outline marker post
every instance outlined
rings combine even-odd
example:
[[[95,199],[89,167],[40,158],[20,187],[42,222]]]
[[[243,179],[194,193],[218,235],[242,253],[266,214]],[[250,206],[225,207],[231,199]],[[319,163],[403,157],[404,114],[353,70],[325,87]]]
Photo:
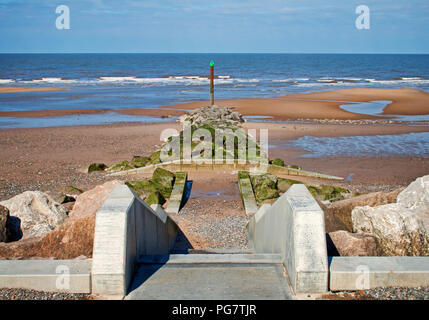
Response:
[[[214,62],[215,61],[211,60],[210,65],[210,105],[213,106],[214,104]]]

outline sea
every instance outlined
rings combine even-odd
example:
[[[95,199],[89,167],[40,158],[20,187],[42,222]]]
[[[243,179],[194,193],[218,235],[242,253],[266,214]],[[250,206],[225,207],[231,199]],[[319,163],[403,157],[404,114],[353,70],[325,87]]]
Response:
[[[200,100],[209,100],[209,64],[212,59],[215,64],[215,99],[249,98],[256,97],[274,97],[294,93],[301,93],[348,88],[414,88],[429,92],[429,55],[408,54],[186,54],[124,54],[0,54],[0,86],[15,86],[36,88],[53,87],[70,89],[66,91],[31,92],[21,93],[0,93],[0,111],[15,111],[73,109],[108,109],[151,108]],[[119,116],[107,112],[106,114],[74,117],[61,117],[56,125],[96,124],[123,121],[163,121],[147,117]],[[0,128],[49,126],[53,123],[48,119],[34,120],[2,117],[0,121]]]

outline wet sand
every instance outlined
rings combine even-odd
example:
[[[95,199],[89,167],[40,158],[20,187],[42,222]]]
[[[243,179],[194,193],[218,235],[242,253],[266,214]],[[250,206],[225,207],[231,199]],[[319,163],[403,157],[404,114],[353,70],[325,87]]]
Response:
[[[18,87],[1,87],[0,85],[0,93],[14,93],[33,92],[37,92],[42,91],[40,92],[47,91],[60,91],[67,90],[69,89],[61,88],[50,87],[42,88],[38,88]]]
[[[384,100],[393,101],[384,110],[383,114],[398,115],[418,115],[429,114],[429,93],[414,89],[390,89],[357,88],[350,89],[290,95],[273,98],[255,98],[224,100],[215,100],[218,105],[231,107],[246,116],[268,116],[275,120],[312,119],[332,119],[347,120],[370,119],[379,119],[382,117],[354,113],[343,110],[339,106],[353,102],[366,102],[374,100]],[[0,117],[51,117],[78,114],[91,114],[113,112],[130,115],[140,115],[166,117],[171,116],[178,116],[184,113],[183,109],[194,109],[207,105],[208,101],[198,101],[194,102],[147,109],[99,109],[95,110],[87,109],[47,110],[0,112]]]

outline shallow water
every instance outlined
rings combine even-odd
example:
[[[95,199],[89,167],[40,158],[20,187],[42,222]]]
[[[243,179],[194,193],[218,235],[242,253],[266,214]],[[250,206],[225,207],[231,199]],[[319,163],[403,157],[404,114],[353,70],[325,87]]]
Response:
[[[388,104],[392,103],[392,101],[376,100],[377,101],[363,102],[344,105],[339,105],[343,110],[359,114],[372,115],[380,116],[389,119],[397,120],[402,121],[429,121],[429,114],[423,115],[386,115],[382,113],[384,109]]]
[[[429,156],[429,132],[424,132],[420,133],[413,133],[394,135],[355,136],[347,137],[321,137],[305,136],[289,142],[286,146],[293,146],[303,150],[309,152],[300,156],[307,158],[314,158],[334,156],[360,156],[367,157],[374,156],[385,157],[397,155],[424,156]]]
[[[360,114],[373,115],[380,115],[383,111],[383,109],[389,104],[393,102],[391,101],[369,101],[371,102],[366,102],[356,103],[344,105],[340,105],[340,108],[347,111]]]
[[[140,116],[120,114],[111,112],[108,113],[92,114],[74,115],[55,117],[26,118],[26,117],[21,118],[17,117],[0,117],[0,129],[23,128],[36,128],[45,127],[68,126],[93,125],[97,125],[114,123],[125,122],[150,123],[174,121],[177,117],[165,118],[146,116]]]

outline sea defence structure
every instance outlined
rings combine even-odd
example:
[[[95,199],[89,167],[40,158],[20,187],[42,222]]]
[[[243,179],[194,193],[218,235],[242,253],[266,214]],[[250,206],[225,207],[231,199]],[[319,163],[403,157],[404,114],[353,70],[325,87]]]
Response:
[[[184,171],[188,172],[197,171],[231,171],[235,170],[240,171],[247,171],[257,173],[262,173],[279,174],[296,176],[311,177],[323,179],[338,180],[344,180],[344,178],[320,173],[287,167],[283,167],[270,164],[254,163],[247,161],[246,163],[242,163],[236,160],[229,162],[216,162],[216,160],[210,161],[212,160],[197,161],[193,160],[188,163],[183,160],[175,160],[173,161],[165,162],[153,165],[149,165],[144,167],[109,173],[112,176],[117,176],[143,174],[151,174],[159,167],[171,171]]]
[[[241,252],[189,253],[177,250],[180,228],[159,205],[149,206],[135,195],[126,185],[119,185],[114,188],[96,215],[94,247],[92,260],[12,260],[0,261],[0,287],[18,287],[39,290],[91,293],[122,299],[293,299],[300,293],[319,293],[342,290],[359,290],[383,286],[416,286],[429,285],[429,257],[328,257],[325,238],[324,213],[304,185],[295,183],[275,203],[262,205],[248,223],[249,249]]]

